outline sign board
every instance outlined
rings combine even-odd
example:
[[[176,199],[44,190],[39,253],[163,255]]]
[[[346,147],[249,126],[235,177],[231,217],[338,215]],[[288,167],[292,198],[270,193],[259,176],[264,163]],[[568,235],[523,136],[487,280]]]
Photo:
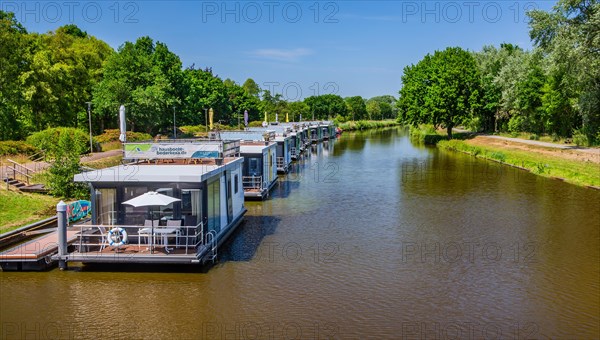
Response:
[[[124,145],[124,159],[188,159],[211,158],[217,158],[221,157],[221,153],[222,145],[217,143],[211,144],[179,143],[128,143]]]

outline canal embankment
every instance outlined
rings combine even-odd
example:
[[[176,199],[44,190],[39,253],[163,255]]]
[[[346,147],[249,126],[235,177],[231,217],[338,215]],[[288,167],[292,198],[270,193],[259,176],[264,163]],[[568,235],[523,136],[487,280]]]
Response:
[[[481,135],[463,131],[454,134],[455,139],[449,140],[445,136],[430,128],[422,127],[419,128],[411,128],[411,139],[419,141],[429,145],[435,145],[441,149],[465,153],[475,157],[497,162],[524,170],[542,176],[560,180],[577,185],[600,190],[600,148],[585,148],[576,146],[546,143],[504,137]]]

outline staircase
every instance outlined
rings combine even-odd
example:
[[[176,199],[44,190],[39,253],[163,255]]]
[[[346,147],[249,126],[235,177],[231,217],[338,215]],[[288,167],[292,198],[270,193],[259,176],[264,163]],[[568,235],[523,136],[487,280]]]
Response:
[[[42,167],[38,168],[37,163],[34,170],[24,165],[9,159],[7,159],[8,166],[1,166],[2,173],[1,176],[2,180],[6,185],[7,189],[11,187],[23,192],[36,193],[48,193],[48,189],[42,184],[36,184],[31,182],[33,175],[42,169]]]

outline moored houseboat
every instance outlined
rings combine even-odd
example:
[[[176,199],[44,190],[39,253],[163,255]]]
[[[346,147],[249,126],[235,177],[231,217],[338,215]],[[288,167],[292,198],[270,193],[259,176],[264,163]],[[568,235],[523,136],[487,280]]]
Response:
[[[75,226],[79,231],[78,240],[73,243],[64,261],[88,263],[204,263],[216,258],[218,248],[242,221],[245,212],[242,178],[243,158],[239,157],[239,141],[178,141],[129,143],[124,145],[124,158],[136,161],[128,164],[82,173],[75,176],[75,181],[90,184],[92,211],[92,224]],[[149,192],[153,192],[171,198],[174,202],[159,206],[133,206],[126,203]]]

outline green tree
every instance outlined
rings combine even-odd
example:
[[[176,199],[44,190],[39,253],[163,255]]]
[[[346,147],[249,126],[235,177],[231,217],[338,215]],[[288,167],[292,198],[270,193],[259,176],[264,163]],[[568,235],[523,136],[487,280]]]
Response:
[[[247,94],[254,97],[258,98],[260,94],[261,90],[257,83],[251,78],[249,78],[243,83],[242,87]]]
[[[347,106],[343,98],[338,95],[330,94],[325,94],[325,95],[306,97],[304,102],[309,108],[309,115],[308,120],[313,118],[318,120],[325,119],[331,119],[339,115],[339,116],[346,117],[348,113]]]
[[[180,59],[161,42],[154,43],[150,37],[141,37],[135,43],[127,42],[119,48],[118,52],[110,57],[106,63],[104,78],[94,89],[94,100],[95,110],[101,117],[101,129],[118,126],[118,109],[121,104],[125,105],[127,109],[127,123],[132,131],[141,131],[149,133],[157,133],[163,129],[167,131],[172,124],[172,113],[173,107],[181,103],[184,90]]]
[[[27,106],[25,112],[26,123],[31,130],[39,131],[48,127],[66,126],[75,127],[79,124],[79,116],[84,117],[87,124],[86,106],[85,102],[90,101],[93,87],[101,80],[105,60],[115,52],[105,43],[89,36],[74,25],[59,27],[55,32],[31,35],[33,42],[31,46],[32,53],[31,62],[28,70],[20,74],[21,90]]]
[[[470,53],[456,47],[441,51],[437,51],[432,55],[428,55],[416,65],[407,66],[402,77],[403,86],[400,92],[399,104],[401,121],[413,124],[428,123],[437,126],[445,126],[449,138],[452,138],[452,127],[467,122],[480,107],[480,80],[476,62]]]
[[[365,104],[365,100],[360,96],[349,97],[345,98],[345,102],[347,107],[347,119],[351,118],[353,120],[361,120],[370,118],[368,114],[366,105]]]
[[[74,183],[73,178],[80,170],[80,155],[82,151],[77,145],[71,134],[67,133],[62,133],[58,139],[54,161],[49,169],[48,182],[49,188],[52,194],[57,197],[70,198],[85,198],[89,196],[88,188],[82,183]]]
[[[560,0],[550,12],[535,10],[528,13],[530,19],[530,35],[535,45],[547,55],[548,75],[549,82],[545,88],[544,105],[545,114],[551,119],[552,130],[559,131],[558,126],[569,129],[581,127],[590,140],[598,139],[600,131],[600,2],[588,0]]]
[[[394,108],[396,107],[396,100],[394,96],[388,95],[378,96],[369,99],[366,103],[366,107],[368,114],[371,119],[388,119],[393,117],[397,115],[397,112],[394,112]]]
[[[30,56],[28,49],[30,39],[25,29],[15,18],[13,13],[0,11],[0,125],[0,140],[17,139],[24,136],[22,111],[24,103],[24,99],[20,89],[19,76],[29,68]]]
[[[301,116],[303,120],[305,120],[310,117],[310,109],[308,105],[304,102],[302,101],[295,101],[297,102],[292,102],[288,104],[289,115],[290,121],[299,121]]]

